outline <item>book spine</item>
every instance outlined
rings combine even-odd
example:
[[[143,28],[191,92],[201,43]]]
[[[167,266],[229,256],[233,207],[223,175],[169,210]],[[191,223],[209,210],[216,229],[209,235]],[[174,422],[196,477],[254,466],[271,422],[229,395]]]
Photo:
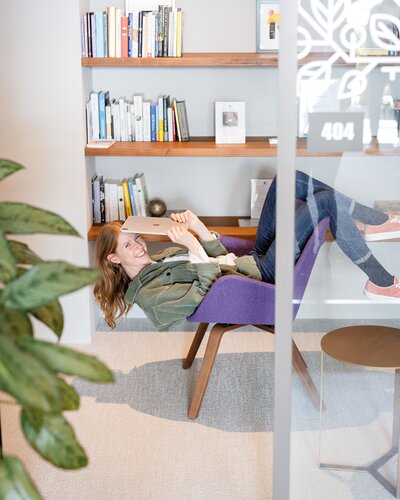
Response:
[[[108,7],[107,13],[108,15],[108,57],[116,57],[116,7]]]
[[[159,130],[159,109],[158,104],[155,104],[156,114],[156,141],[158,142],[160,141]]]
[[[153,12],[152,17],[152,57],[157,57],[158,51],[158,12]]]
[[[96,26],[96,17],[94,12],[90,12],[91,27],[91,31],[92,47],[92,53],[93,57],[97,57],[97,45]]]
[[[128,13],[128,57],[132,57],[132,31],[133,17],[132,13]]]
[[[121,137],[120,116],[120,107],[118,102],[118,104],[114,102],[111,104],[112,122],[113,134],[113,138],[117,141],[121,141]]]
[[[100,199],[100,180],[99,175],[95,174],[92,179],[92,193],[93,215],[93,224],[97,224],[101,223]]]
[[[134,105],[135,104],[131,103],[129,105],[129,112],[131,119],[131,128],[129,132],[129,136],[131,137],[130,141],[135,141],[135,110]]]
[[[150,118],[150,102],[144,100],[143,105],[143,139],[146,143],[151,141],[151,132],[150,127],[151,129]]]
[[[91,106],[92,128],[92,139],[97,140],[100,138],[99,133],[100,133],[99,118],[99,106],[98,93],[96,92],[91,92],[90,97]]]
[[[189,129],[187,117],[186,106],[185,101],[178,101],[177,104],[180,128],[181,140],[184,141],[188,141],[190,137],[189,134]]]
[[[88,57],[93,57],[92,44],[92,31],[91,14],[94,14],[90,12],[88,12],[87,14],[86,12],[87,24],[87,30],[88,50]]]
[[[90,100],[86,102],[86,127],[87,139],[87,143],[91,141],[92,141],[93,137],[92,118],[91,113],[91,102]]]
[[[137,174],[135,177],[135,181],[137,188],[138,196],[140,211],[140,215],[142,216],[146,216],[146,203],[142,180],[143,182],[143,174]]]
[[[116,57],[119,58],[121,57],[121,27],[122,9],[120,8],[116,8],[116,27],[115,31],[116,35],[116,50],[115,48],[116,53]]]
[[[163,106],[163,97],[159,97],[158,102],[158,127],[159,141],[162,142],[164,141],[164,125]]]
[[[105,93],[102,91],[100,91],[98,96],[99,104],[99,135],[100,139],[106,139],[107,137],[106,124],[106,112],[105,97]]]
[[[143,97],[140,95],[135,95],[134,97],[135,115],[135,140],[138,141],[143,141]]]
[[[112,133],[112,120],[111,109],[111,105],[107,105],[105,110],[106,112],[106,138],[110,140],[113,138]]]
[[[182,12],[181,8],[177,8],[177,16],[176,37],[176,57],[182,57]]]
[[[118,187],[116,181],[112,181],[109,185],[109,192],[110,214],[110,221],[118,220],[119,216],[118,209]]]
[[[169,8],[168,11],[169,22],[168,29],[168,56],[173,57],[173,43],[174,35],[173,37],[174,30],[173,17],[173,13],[172,8]]]
[[[168,123],[167,104],[167,96],[163,96],[163,115],[164,135],[164,141],[167,142],[168,142]]]
[[[163,10],[164,14],[163,13],[164,26],[163,33],[164,31],[164,36],[163,53],[163,57],[168,57],[168,23],[169,19],[168,14],[168,7],[164,6]]]
[[[174,99],[174,113],[176,126],[176,130],[177,140],[180,141],[181,141],[181,135],[179,118],[178,114],[177,103],[176,99]]]
[[[174,104],[171,105],[172,124],[173,139],[171,140],[175,141],[177,140],[176,131],[175,113],[174,108]]]
[[[170,107],[169,106],[167,110],[168,124],[168,138],[169,142],[173,142],[174,138],[173,129],[172,112],[172,108]]]
[[[126,218],[125,208],[124,199],[123,188],[120,182],[117,186],[118,194],[118,216],[119,220],[123,220],[123,222]]]
[[[85,17],[83,16],[80,21],[81,33],[81,56],[83,57],[87,57],[86,47],[85,38],[86,38],[85,31]]]
[[[97,53],[97,57],[99,57],[103,58],[104,56],[104,35],[103,16],[103,12],[97,12],[96,15],[96,31]]]
[[[123,195],[125,207],[125,211],[127,216],[132,216],[132,210],[130,202],[130,198],[129,194],[128,183],[126,179],[122,180]]]
[[[143,28],[143,11],[139,11],[138,18],[138,57],[142,57]]]
[[[157,131],[156,112],[156,106],[155,104],[151,104],[150,111],[151,135],[151,141],[154,142],[157,140]]]
[[[133,178],[128,178],[127,183],[128,181],[128,188],[130,201],[132,213],[135,216],[137,216],[137,210],[135,205],[134,190],[134,182]]]
[[[108,57],[108,16],[106,11],[104,11],[103,14],[103,36],[104,50],[103,48],[104,57]]]
[[[176,57],[177,55],[177,9],[175,8],[172,9],[173,19],[172,38],[173,57]]]
[[[157,51],[156,56],[158,57],[162,57],[163,51],[163,10],[162,5],[159,5],[158,10],[157,22],[158,24],[157,28],[158,38]]]
[[[128,139],[127,135],[126,134],[126,120],[127,118],[125,112],[125,101],[122,97],[119,100],[119,107],[120,125],[121,141],[127,141]]]
[[[109,222],[110,220],[110,180],[107,178],[104,182],[105,205],[105,222]]]
[[[101,219],[101,223],[105,223],[106,222],[105,217],[105,200],[104,183],[103,176],[100,176],[100,209]]]
[[[122,17],[121,18],[121,57],[128,57],[128,17],[124,16]]]
[[[139,34],[138,25],[139,17],[139,13],[136,9],[135,11],[132,11],[132,57],[138,57],[138,44]]]

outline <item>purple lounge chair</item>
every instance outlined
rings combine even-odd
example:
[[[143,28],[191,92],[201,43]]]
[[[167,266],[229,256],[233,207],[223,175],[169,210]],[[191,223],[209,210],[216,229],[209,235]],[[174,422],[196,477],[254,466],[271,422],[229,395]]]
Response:
[[[187,318],[188,321],[200,323],[186,358],[183,362],[183,369],[190,368],[210,323],[215,323],[211,330],[203,361],[200,370],[188,414],[189,419],[197,419],[222,337],[225,332],[247,325],[251,325],[274,334],[275,314],[275,285],[244,277],[232,275],[222,277],[215,282],[195,312]],[[329,218],[325,218],[317,226],[296,263],[294,269],[294,294],[293,319],[297,313],[319,250],[324,241],[326,230],[329,224]],[[293,340],[293,365],[310,395],[315,406],[319,410],[319,393],[308,373],[306,363]],[[228,250],[239,256],[249,254],[255,242],[231,237],[221,237],[221,241]]]

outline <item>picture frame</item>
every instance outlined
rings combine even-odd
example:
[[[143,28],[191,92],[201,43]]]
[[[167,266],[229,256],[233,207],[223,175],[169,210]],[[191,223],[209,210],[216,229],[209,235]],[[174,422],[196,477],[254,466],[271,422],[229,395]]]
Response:
[[[245,129],[245,102],[215,102],[215,140],[216,144],[232,144],[236,143],[243,144],[246,142]]]
[[[280,6],[280,2],[275,0],[257,0],[256,20],[257,24],[256,35],[257,33],[256,48],[256,52],[277,52],[279,49],[279,39],[280,31],[279,26]]]

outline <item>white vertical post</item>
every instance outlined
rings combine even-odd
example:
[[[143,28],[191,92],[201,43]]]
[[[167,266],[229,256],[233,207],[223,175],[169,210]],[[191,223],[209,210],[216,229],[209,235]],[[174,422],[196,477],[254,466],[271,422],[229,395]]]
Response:
[[[279,88],[278,93],[278,135],[277,190],[276,274],[275,324],[274,427],[273,474],[273,500],[289,500],[290,488],[290,445],[291,399],[292,348],[293,274],[295,190],[296,128],[297,108],[296,95],[297,59],[297,30],[298,12],[293,0],[282,0],[280,4]]]

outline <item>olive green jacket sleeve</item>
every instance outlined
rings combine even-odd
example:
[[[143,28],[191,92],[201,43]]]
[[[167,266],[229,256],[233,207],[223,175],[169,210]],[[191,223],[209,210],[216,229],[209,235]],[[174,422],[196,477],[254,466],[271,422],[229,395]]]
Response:
[[[228,253],[227,249],[223,246],[220,240],[220,236],[217,232],[212,232],[213,235],[215,235],[215,239],[209,240],[210,241],[200,240],[201,245],[204,249],[209,257],[217,257],[221,255],[227,255]]]

